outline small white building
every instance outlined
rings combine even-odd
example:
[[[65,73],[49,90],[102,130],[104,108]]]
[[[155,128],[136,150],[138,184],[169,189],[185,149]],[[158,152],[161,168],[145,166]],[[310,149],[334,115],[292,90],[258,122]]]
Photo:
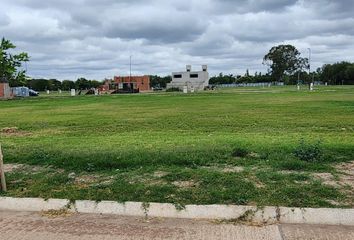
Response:
[[[202,70],[200,71],[192,71],[191,65],[187,65],[186,67],[186,71],[184,72],[173,72],[172,75],[172,82],[167,84],[167,89],[170,88],[178,88],[182,90],[183,90],[184,87],[187,87],[188,91],[198,91],[202,90],[209,85],[209,74],[207,70],[207,65],[202,65]]]

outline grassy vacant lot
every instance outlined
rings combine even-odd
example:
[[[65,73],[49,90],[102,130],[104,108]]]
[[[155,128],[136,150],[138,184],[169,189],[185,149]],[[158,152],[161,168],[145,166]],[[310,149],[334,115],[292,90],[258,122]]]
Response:
[[[295,87],[278,87],[274,88],[240,88],[185,95],[178,93],[102,96],[58,97],[44,97],[0,102],[0,141],[3,145],[7,170],[9,192],[0,194],[9,196],[130,201],[170,202],[180,205],[192,203],[203,204],[223,203],[315,207],[353,207],[352,171],[354,156],[354,87],[322,87],[314,92],[295,91]],[[323,156],[315,161],[299,160],[293,153],[301,138],[311,145],[320,139]]]

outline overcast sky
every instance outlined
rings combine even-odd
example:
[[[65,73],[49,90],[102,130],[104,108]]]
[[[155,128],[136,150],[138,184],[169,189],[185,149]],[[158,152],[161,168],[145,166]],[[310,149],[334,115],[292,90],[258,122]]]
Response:
[[[266,72],[266,67],[262,65],[262,58],[272,46],[279,44],[294,44],[304,57],[308,57],[308,48],[312,48],[312,65],[314,69],[324,64],[343,60],[354,61],[354,0],[215,0],[45,0],[0,0],[0,34],[15,43],[19,50],[30,53],[31,59],[27,66],[29,75],[33,77],[42,77],[74,80],[82,76],[91,79],[101,79],[115,75],[125,75],[129,73],[129,55],[133,56],[133,74],[156,74],[165,75],[175,71],[184,70],[186,64],[192,64],[194,69],[199,69],[201,64],[208,64],[211,75],[221,72],[237,74],[244,74],[247,68],[252,73],[256,71]]]

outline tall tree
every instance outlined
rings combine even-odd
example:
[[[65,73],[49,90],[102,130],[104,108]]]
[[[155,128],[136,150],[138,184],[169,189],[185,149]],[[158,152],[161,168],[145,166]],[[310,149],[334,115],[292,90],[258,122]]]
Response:
[[[70,80],[64,80],[62,83],[62,90],[69,91],[70,89],[74,89],[75,87],[75,82]]]
[[[49,82],[49,86],[47,90],[55,91],[61,89],[61,87],[62,83],[58,80],[56,79],[51,79],[47,82]]]
[[[27,82],[27,86],[32,89],[38,91],[44,91],[49,89],[49,81],[46,79],[32,79]]]
[[[79,80],[78,78],[75,84],[77,89],[81,90],[85,90],[90,88],[90,83],[87,79],[83,78],[79,78]]]
[[[9,52],[17,47],[9,41],[4,38],[2,38],[0,45],[0,80],[9,82],[11,87],[12,86],[26,85],[26,79],[25,70],[18,69],[23,65],[21,64],[30,60],[28,54],[23,52],[18,54],[13,54]]]
[[[308,67],[308,59],[300,57],[300,53],[294,46],[290,45],[278,45],[280,46],[275,46],[271,48],[269,52],[264,56],[263,60],[263,64],[268,65],[271,71],[271,75],[278,81],[282,81],[285,74],[291,74],[298,70],[301,70]]]
[[[324,82],[327,82],[331,84],[354,84],[354,63],[353,63],[342,61],[343,62],[339,62],[332,64],[327,64],[323,65],[323,66],[320,73],[320,80]]]

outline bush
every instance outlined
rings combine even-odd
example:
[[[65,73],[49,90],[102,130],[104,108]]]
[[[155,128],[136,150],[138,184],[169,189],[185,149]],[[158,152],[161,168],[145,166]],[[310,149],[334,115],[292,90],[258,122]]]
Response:
[[[296,157],[301,160],[309,162],[313,162],[321,160],[323,156],[323,151],[322,146],[320,141],[318,141],[315,143],[307,143],[302,139],[301,139],[298,146],[295,148],[294,153],[295,157]]]
[[[248,151],[246,149],[242,148],[235,148],[233,151],[232,156],[235,157],[246,157],[248,155]]]
[[[176,87],[174,87],[166,89],[166,92],[180,92],[181,90],[180,89]]]

